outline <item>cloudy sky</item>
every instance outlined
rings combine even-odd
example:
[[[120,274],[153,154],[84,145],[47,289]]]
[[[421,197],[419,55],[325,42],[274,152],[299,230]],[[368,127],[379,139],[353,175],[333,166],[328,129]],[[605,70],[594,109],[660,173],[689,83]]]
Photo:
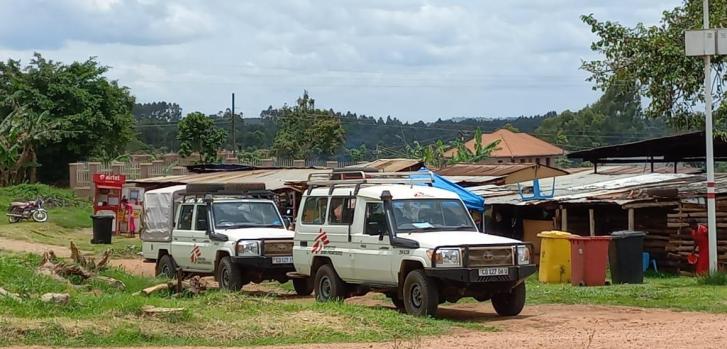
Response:
[[[379,116],[391,115],[409,121],[466,116],[508,117],[580,108],[598,98],[579,67],[581,60],[594,57],[588,48],[594,37],[578,16],[593,12],[597,17],[632,25],[638,22],[656,23],[662,11],[680,4],[680,0],[485,0],[437,1],[415,0],[320,1],[312,0],[207,1],[99,0],[0,0],[0,60],[11,58],[27,61],[35,50],[52,59],[68,62],[96,56],[102,64],[113,67],[108,76],[131,88],[139,102],[163,100],[180,103],[186,113],[198,110],[212,114],[229,106],[231,92],[237,95],[236,108],[248,116],[257,116],[261,109],[293,102],[307,88],[321,107]]]

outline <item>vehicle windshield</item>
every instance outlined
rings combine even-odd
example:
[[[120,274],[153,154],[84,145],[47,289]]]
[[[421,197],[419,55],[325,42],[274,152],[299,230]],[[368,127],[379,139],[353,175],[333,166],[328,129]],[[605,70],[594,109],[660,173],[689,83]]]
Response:
[[[267,202],[217,202],[212,205],[214,217],[215,227],[219,229],[248,228],[246,227],[265,227],[284,228],[283,223],[274,204]]]
[[[392,201],[395,224],[397,232],[420,232],[442,230],[473,231],[477,231],[466,209],[463,205],[460,200],[452,199],[412,199],[410,200],[396,200]]]

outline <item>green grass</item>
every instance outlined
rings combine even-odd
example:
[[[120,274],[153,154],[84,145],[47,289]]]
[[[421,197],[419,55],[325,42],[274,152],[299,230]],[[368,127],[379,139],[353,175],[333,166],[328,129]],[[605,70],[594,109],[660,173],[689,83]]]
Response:
[[[111,245],[94,245],[90,243],[92,222],[90,216],[92,212],[91,203],[76,197],[71,190],[52,187],[40,184],[32,185],[22,185],[0,188],[0,207],[6,207],[12,201],[32,200],[39,197],[44,198],[47,202],[47,207],[49,214],[49,220],[45,223],[37,223],[30,221],[24,221],[20,223],[10,224],[4,216],[0,221],[0,237],[37,243],[68,247],[71,240],[82,250],[90,253],[99,254],[109,248],[113,249],[115,258],[128,257],[134,257],[140,250],[140,240],[121,237],[114,237]]]
[[[706,284],[699,278],[688,277],[650,276],[645,278],[644,284],[624,285],[613,285],[598,287],[575,287],[568,284],[542,284],[537,281],[537,277],[529,278],[527,286],[528,299],[526,304],[591,304],[629,306],[652,308],[661,308],[682,311],[698,311],[718,313],[727,313],[727,287]]]
[[[132,295],[136,291],[159,282],[155,279],[133,276],[116,269],[108,270],[102,274],[124,281],[127,286],[126,290],[118,290],[102,284],[93,284],[89,287],[76,287],[34,273],[40,257],[31,255],[0,254],[0,287],[21,294],[24,300],[20,304],[7,298],[0,298],[0,326],[3,330],[0,346],[17,345],[83,346],[196,345],[225,346],[343,342],[384,341],[397,339],[408,340],[421,336],[444,334],[456,328],[485,331],[494,329],[485,325],[476,326],[447,320],[406,316],[393,310],[342,303],[319,303],[308,301],[284,301],[272,296],[250,296],[243,293],[233,293],[211,290],[200,296],[185,296],[177,298],[164,294],[148,297]],[[165,307],[183,307],[184,313],[172,316],[152,317],[144,316],[141,310],[146,305]],[[72,301],[66,305],[55,305],[43,303],[37,299],[43,292],[69,292]]]

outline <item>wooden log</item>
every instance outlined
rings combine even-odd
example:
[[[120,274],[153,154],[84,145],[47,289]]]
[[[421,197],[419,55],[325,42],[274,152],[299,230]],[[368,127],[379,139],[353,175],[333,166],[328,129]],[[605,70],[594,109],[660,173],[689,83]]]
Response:
[[[163,290],[167,290],[170,288],[167,282],[162,284],[160,284],[150,287],[146,288],[142,290],[142,293],[147,296],[152,294]]]
[[[160,314],[175,314],[183,312],[186,308],[169,308],[157,307],[149,305],[142,307],[142,311],[144,315],[151,316],[152,316]]]

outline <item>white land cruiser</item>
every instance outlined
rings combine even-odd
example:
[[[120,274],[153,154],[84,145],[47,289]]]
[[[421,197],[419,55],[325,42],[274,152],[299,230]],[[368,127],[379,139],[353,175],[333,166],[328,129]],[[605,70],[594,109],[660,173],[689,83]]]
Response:
[[[156,273],[174,277],[179,269],[186,274],[214,275],[221,287],[231,290],[240,290],[246,283],[273,280],[283,283],[288,281],[287,273],[293,271],[292,257],[293,233],[287,229],[287,223],[281,216],[272,198],[273,193],[264,190],[264,184],[228,185],[190,184],[146,191],[144,203],[144,229],[141,235],[143,256],[146,262],[156,262]],[[294,284],[296,293],[306,295],[312,293],[312,285],[307,279],[295,279]]]
[[[304,196],[296,225],[293,258],[296,271],[289,276],[314,278],[315,298],[320,301],[337,300],[371,291],[382,292],[390,298],[397,308],[410,314],[422,316],[435,314],[439,305],[445,301],[454,302],[464,297],[473,297],[479,301],[491,300],[498,315],[511,316],[519,314],[524,306],[526,295],[524,279],[536,271],[530,259],[531,245],[519,241],[479,232],[460,198],[452,192],[424,185],[413,185],[423,175],[374,173],[359,172],[358,179],[346,179],[357,176],[334,170],[333,180],[312,175],[309,179],[309,187]]]

